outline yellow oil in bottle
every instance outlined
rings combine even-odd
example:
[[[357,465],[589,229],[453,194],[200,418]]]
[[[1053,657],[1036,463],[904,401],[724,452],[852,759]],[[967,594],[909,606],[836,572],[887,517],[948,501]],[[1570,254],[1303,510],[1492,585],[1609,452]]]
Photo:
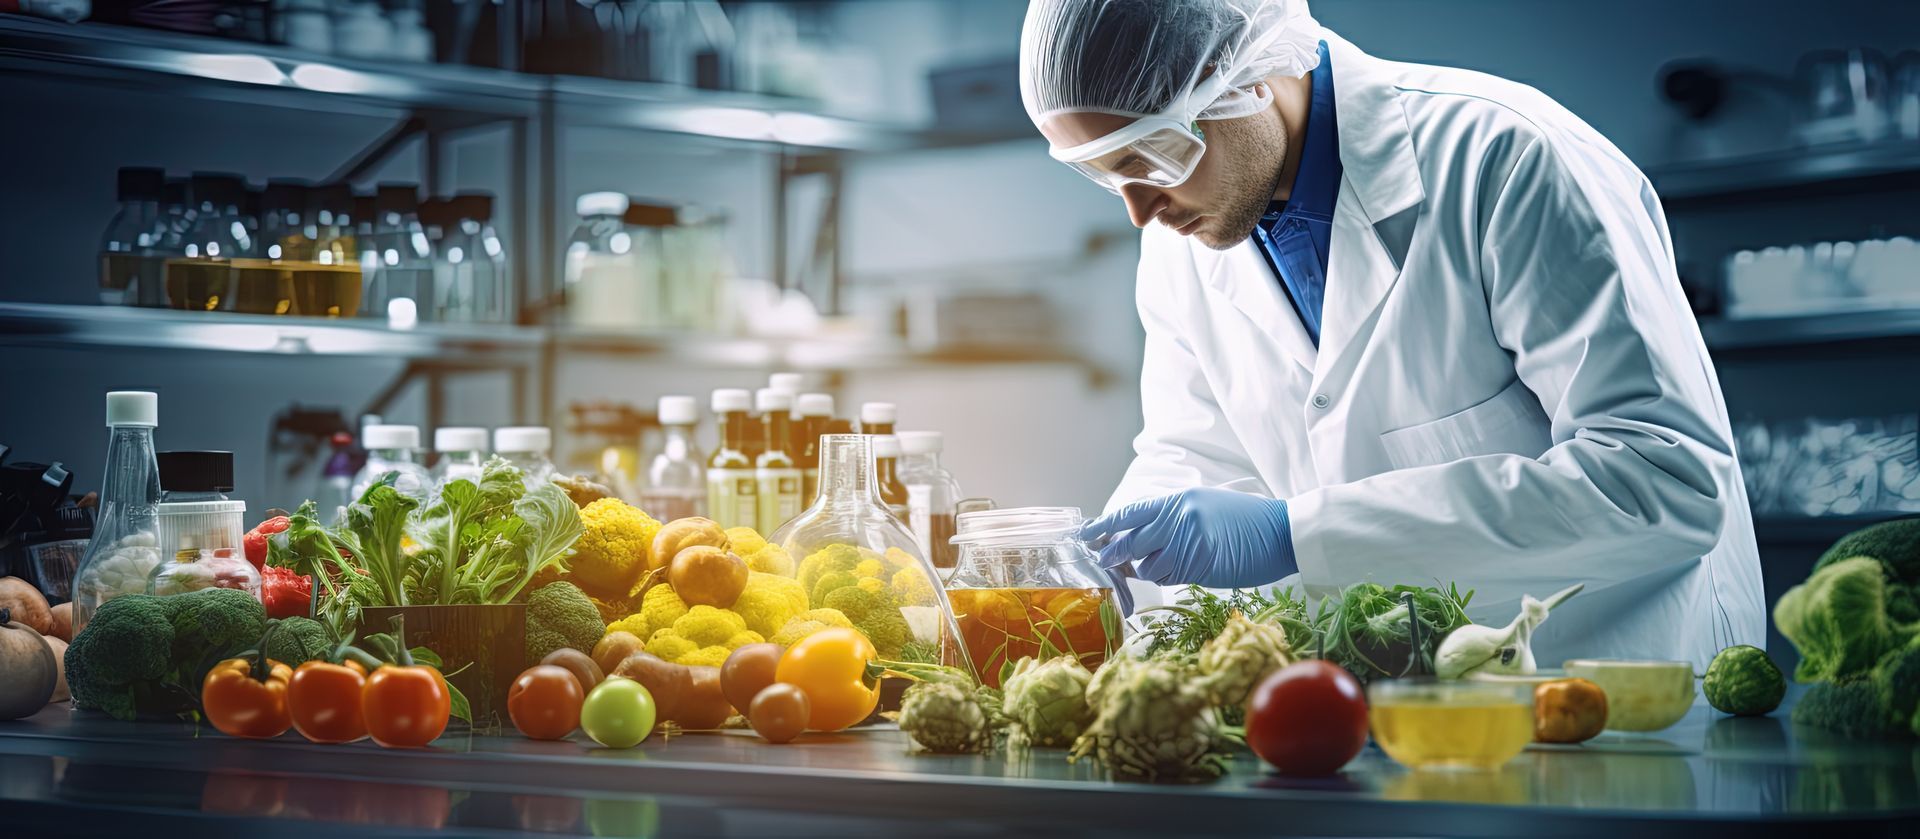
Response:
[[[362,274],[358,264],[323,264],[316,262],[289,263],[294,311],[304,316],[333,317],[352,316],[359,311],[362,293]]]
[[[1090,670],[1095,669],[1117,650],[1120,640],[1119,616],[1109,588],[991,588],[987,589],[954,589],[947,592],[962,639],[974,671],[986,685],[999,688],[1013,663],[1024,657],[1049,658],[1072,654]]]
[[[1369,711],[1373,736],[1386,753],[1401,764],[1418,769],[1442,768],[1495,769],[1520,753],[1533,738],[1534,712],[1528,703],[1490,697],[1468,701],[1409,699],[1375,703]]]
[[[216,311],[230,306],[235,284],[234,268],[230,260],[202,258],[178,258],[165,261],[164,281],[170,308],[183,310]]]
[[[234,268],[234,290],[233,311],[252,314],[283,315],[291,312],[293,303],[292,283],[285,264],[266,259],[240,258],[232,261]]]
[[[103,302],[135,304],[141,299],[157,299],[159,295],[152,290],[163,282],[164,260],[156,256],[119,252],[102,252],[100,284]]]

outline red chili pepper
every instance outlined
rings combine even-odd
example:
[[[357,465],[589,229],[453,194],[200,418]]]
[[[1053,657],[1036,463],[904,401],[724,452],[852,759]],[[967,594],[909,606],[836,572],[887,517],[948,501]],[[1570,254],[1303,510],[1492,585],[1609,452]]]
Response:
[[[311,577],[301,575],[288,568],[270,566],[262,569],[262,581],[261,598],[269,618],[306,617],[311,615],[312,607],[313,581]]]
[[[290,526],[290,519],[286,516],[276,516],[263,521],[243,536],[243,545],[246,559],[257,569],[263,567],[268,554],[268,544],[269,536],[286,531]]]

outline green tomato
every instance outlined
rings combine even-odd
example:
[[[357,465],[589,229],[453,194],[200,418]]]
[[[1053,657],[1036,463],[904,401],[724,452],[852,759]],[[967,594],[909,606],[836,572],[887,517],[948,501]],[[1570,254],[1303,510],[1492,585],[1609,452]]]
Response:
[[[610,676],[598,685],[587,695],[581,710],[581,727],[595,742],[610,748],[629,748],[641,742],[649,735],[655,724],[656,710],[653,698],[643,685],[632,679]]]
[[[1739,645],[1721,650],[1711,662],[1704,677],[1703,692],[1711,705],[1720,712],[1740,716],[1758,716],[1766,714],[1778,707],[1786,691],[1785,677],[1763,650],[1747,645]]]

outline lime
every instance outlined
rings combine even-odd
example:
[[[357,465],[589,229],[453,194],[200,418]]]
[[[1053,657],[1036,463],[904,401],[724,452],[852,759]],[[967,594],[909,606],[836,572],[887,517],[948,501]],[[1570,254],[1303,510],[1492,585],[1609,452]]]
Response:
[[[1703,691],[1709,703],[1721,712],[1738,716],[1758,716],[1767,714],[1777,708],[1785,694],[1786,682],[1781,671],[1763,650],[1749,645],[1740,645],[1724,649],[1715,656],[1705,674]]]

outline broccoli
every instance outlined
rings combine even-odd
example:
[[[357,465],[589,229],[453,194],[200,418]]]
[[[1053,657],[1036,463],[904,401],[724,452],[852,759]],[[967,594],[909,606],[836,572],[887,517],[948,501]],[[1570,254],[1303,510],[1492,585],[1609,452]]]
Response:
[[[307,661],[325,658],[334,646],[334,640],[325,625],[315,620],[296,616],[275,621],[265,641],[267,657],[296,668]]]
[[[70,645],[64,660],[75,707],[103,711],[116,718],[129,721],[142,713],[177,713],[197,708],[200,684],[214,664],[258,645],[267,622],[262,603],[245,592],[226,589],[209,589],[173,596],[124,595],[104,603]]]
[[[593,601],[577,586],[568,582],[555,582],[541,588],[528,597],[526,609],[526,642],[528,663],[536,663],[555,650],[566,647],[590,653],[607,630]]]
[[[1895,622],[1910,623],[1920,620],[1920,518],[1908,518],[1879,523],[1854,532],[1838,540],[1815,564],[1815,571],[1855,557],[1870,557],[1881,565],[1886,581],[1886,612]]]
[[[1889,652],[1880,659],[1871,675],[1871,681],[1878,693],[1881,704],[1887,709],[1896,724],[1909,728],[1916,735],[1920,735],[1920,640],[1903,648]]]
[[[1886,587],[1879,564],[1871,558],[1857,557],[1826,566],[1814,572],[1805,582],[1789,590],[1777,601],[1772,615],[1778,628],[1800,651],[1802,658],[1795,671],[1794,679],[1804,682],[1836,681],[1866,674],[1886,651],[1906,644],[1915,635],[1916,627],[1890,621],[1886,608]]]
[[[1851,739],[1884,738],[1904,734],[1907,725],[1896,726],[1889,710],[1881,701],[1880,694],[1871,679],[1858,678],[1840,682],[1824,682],[1813,686],[1796,704],[1791,714],[1792,723],[1831,731]]]

